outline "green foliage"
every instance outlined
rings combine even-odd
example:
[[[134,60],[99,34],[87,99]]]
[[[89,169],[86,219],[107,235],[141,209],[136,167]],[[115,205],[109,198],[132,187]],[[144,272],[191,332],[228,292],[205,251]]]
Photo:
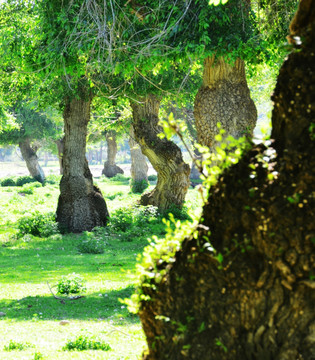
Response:
[[[60,280],[58,281],[57,285],[58,293],[61,294],[65,294],[65,295],[82,293],[82,292],[86,291],[85,281],[79,274],[73,273],[71,274],[66,275],[68,276],[62,276]]]
[[[105,240],[104,232],[103,234],[100,227],[95,229],[93,229],[93,232],[89,232],[85,231],[81,236],[80,241],[77,246],[79,253],[86,254],[100,254],[104,253],[105,248],[107,244]]]
[[[104,341],[100,340],[96,340],[94,336],[92,337],[81,335],[79,336],[73,340],[69,340],[66,344],[62,349],[62,350],[67,351],[77,351],[94,350],[98,350],[107,351],[111,350],[111,348],[109,344]]]
[[[34,359],[32,360],[39,360],[44,359],[44,355],[43,354],[39,352],[35,352],[34,355]]]
[[[131,179],[130,182],[131,192],[134,193],[143,193],[143,191],[149,187],[149,183],[145,179],[138,181]]]
[[[1,185],[2,187],[15,186],[16,186],[16,181],[11,177],[3,179],[2,178]]]
[[[26,194],[28,195],[33,194],[34,187],[35,188],[37,188],[43,186],[40,183],[36,182],[34,183],[28,183],[23,185],[21,189],[19,189],[19,194]]]
[[[116,182],[120,183],[125,184],[123,183],[127,184],[129,183],[130,177],[128,177],[122,174],[118,174],[113,177],[109,179],[111,180],[109,181]]]
[[[45,180],[45,184],[48,184],[53,185],[58,184],[60,183],[61,175],[57,175],[51,174],[47,176],[46,176]]]
[[[34,177],[28,176],[21,176],[17,178],[16,182],[16,186],[22,186],[26,184],[35,182],[38,181],[33,178]]]
[[[14,351],[18,350],[20,351],[24,350],[28,348],[35,347],[31,344],[26,342],[19,342],[11,340],[10,340],[9,344],[4,346],[4,350],[7,351]]]
[[[156,182],[157,180],[157,175],[153,174],[154,175],[149,175],[148,178],[149,181],[152,182]]]
[[[174,205],[173,205],[166,209],[161,213],[162,218],[171,219],[169,218],[173,217],[178,220],[184,220],[182,221],[188,220],[192,220],[190,215],[188,213],[188,208],[184,206],[181,209]]]
[[[35,210],[28,215],[23,217],[18,220],[18,228],[19,232],[18,236],[21,237],[26,234],[30,234],[36,236],[43,237],[47,237],[54,234],[58,234],[58,225],[55,221],[55,216],[53,212],[47,213],[41,213]]]
[[[121,191],[119,191],[112,194],[103,196],[107,199],[112,200],[113,200],[118,197],[120,197],[124,195],[125,194]]]

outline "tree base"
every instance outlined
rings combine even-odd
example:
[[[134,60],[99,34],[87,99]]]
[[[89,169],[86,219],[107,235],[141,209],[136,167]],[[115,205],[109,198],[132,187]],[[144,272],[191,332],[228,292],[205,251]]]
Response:
[[[121,168],[116,165],[109,164],[106,162],[102,171],[102,175],[107,176],[105,177],[111,178],[117,175],[118,174],[124,174],[124,172]]]
[[[85,231],[90,231],[97,226],[105,226],[108,220],[109,216],[106,204],[101,192],[97,187],[93,185],[91,180],[84,178],[67,178],[63,177],[60,184],[61,193],[59,197],[57,211],[57,221],[59,224],[61,231],[78,233]]]

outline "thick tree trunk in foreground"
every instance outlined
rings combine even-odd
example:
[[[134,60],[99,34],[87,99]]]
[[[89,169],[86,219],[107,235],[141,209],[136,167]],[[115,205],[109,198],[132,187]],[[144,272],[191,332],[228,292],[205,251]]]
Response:
[[[136,139],[140,146],[142,152],[149,160],[156,171],[158,178],[156,187],[153,191],[142,196],[141,201],[142,205],[152,205],[156,206],[160,209],[166,209],[173,205],[178,207],[182,207],[189,185],[189,181],[190,167],[183,160],[180,148],[172,142],[166,139],[160,139],[157,135],[161,132],[161,128],[158,124],[159,119],[158,116],[160,102],[154,96],[150,95],[140,102],[133,102],[131,105],[133,112],[133,125]]]
[[[109,131],[106,133],[107,151],[107,160],[104,164],[104,167],[102,171],[102,174],[109,178],[113,177],[118,174],[123,174],[124,172],[121,168],[116,165],[115,160],[116,162],[117,148],[116,135],[114,131]]]
[[[60,183],[60,193],[57,210],[57,220],[63,229],[74,232],[90,231],[97,226],[103,226],[107,223],[108,213],[105,201],[99,189],[93,185],[92,175],[89,169],[85,155],[86,151],[86,143],[87,125],[90,118],[90,101],[81,99],[73,99],[66,104],[63,116],[65,129],[63,163],[63,176]]]
[[[40,165],[39,166],[38,158],[36,154],[36,150],[31,147],[30,140],[26,138],[26,139],[21,140],[19,143],[19,147],[24,160],[25,160],[26,164],[31,176],[42,184],[45,180],[45,176],[43,171]]]
[[[58,154],[58,158],[60,171],[60,175],[63,175],[63,162],[64,144],[64,137],[62,138],[55,141],[55,142],[57,146]]]
[[[130,133],[129,142],[131,158],[131,174],[132,184],[142,183],[144,188],[148,187],[148,166],[146,161],[146,157],[143,155],[139,145],[136,141],[133,127],[131,124],[130,129]]]
[[[204,206],[202,220],[197,229],[197,236],[186,238],[170,263],[160,260],[153,264],[140,290],[149,300],[141,300],[139,313],[147,339],[149,349],[144,359],[253,360],[315,360],[315,226],[314,217],[315,150],[314,137],[315,97],[315,0],[302,0],[300,7],[305,7],[305,14],[299,10],[295,22],[295,36],[300,36],[303,43],[301,50],[292,52],[281,68],[273,99],[275,104],[272,117],[274,142],[274,147],[254,146],[245,154],[238,164],[228,169],[210,191],[208,204]]]
[[[221,58],[216,59],[214,55],[205,59],[204,66],[203,83],[195,98],[194,113],[196,124],[197,134],[199,143],[208,147],[212,150],[215,145],[215,137],[219,132],[217,127],[217,123],[221,123],[223,129],[226,130],[226,135],[231,135],[236,138],[246,135],[252,135],[257,119],[257,111],[254,103],[250,97],[250,93],[246,79],[244,62],[238,58],[233,65],[227,63]]]

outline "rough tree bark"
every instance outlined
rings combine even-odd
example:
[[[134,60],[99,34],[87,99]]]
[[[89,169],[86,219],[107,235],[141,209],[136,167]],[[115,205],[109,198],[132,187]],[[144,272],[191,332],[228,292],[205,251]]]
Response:
[[[146,157],[143,155],[139,145],[136,141],[133,127],[131,124],[130,129],[129,138],[129,142],[131,158],[131,178],[133,183],[143,183],[148,184],[148,166],[146,161]]]
[[[250,93],[246,79],[244,62],[240,59],[236,59],[235,64],[229,64],[222,58],[217,58],[213,56],[205,59],[204,64],[203,83],[197,94],[195,99],[194,110],[198,140],[200,144],[207,146],[212,150],[215,145],[215,137],[218,133],[217,123],[220,122],[227,135],[231,135],[236,138],[243,136],[246,134],[251,135],[256,124],[257,118],[257,111],[254,103],[250,97]]]
[[[148,350],[143,359],[256,360],[315,360],[315,246],[314,197],[315,169],[314,119],[315,115],[315,0],[302,0],[291,28],[292,38],[303,41],[290,55],[281,68],[273,97],[274,107],[272,118],[274,144],[268,146],[263,145],[253,146],[243,156],[240,162],[223,173],[216,184],[210,191],[208,202],[204,207],[202,219],[197,229],[196,236],[185,238],[172,262],[160,261],[153,263],[148,276],[139,290],[150,300],[142,300],[139,313],[148,342]]]
[[[60,175],[63,175],[63,162],[64,144],[64,137],[62,138],[55,141],[55,142],[57,146],[58,154],[58,158],[60,171]]]
[[[63,175],[60,184],[60,193],[57,210],[57,220],[63,229],[73,232],[91,231],[96,226],[105,226],[108,218],[108,213],[105,201],[99,189],[93,185],[92,175],[89,169],[85,154],[86,152],[86,145],[87,125],[90,119],[90,107],[91,99],[80,98],[78,99],[74,98],[67,102],[63,113],[65,130],[63,162]]]
[[[19,142],[19,147],[24,160],[25,160],[26,164],[31,176],[35,179],[41,183],[44,183],[45,180],[45,176],[43,171],[40,165],[39,166],[38,158],[36,154],[37,149],[36,148],[32,148],[30,141],[30,139],[26,138]]]
[[[149,160],[156,171],[158,179],[156,187],[152,192],[144,194],[141,199],[141,205],[152,205],[156,206],[160,209],[166,209],[174,205],[180,208],[183,204],[189,185],[189,181],[190,167],[183,160],[180,148],[171,141],[165,139],[160,139],[157,135],[161,132],[161,128],[158,124],[159,118],[158,119],[160,101],[154,95],[148,95],[147,97],[138,102],[132,102],[131,105],[133,113],[133,125],[136,139],[140,146],[142,152]]]
[[[116,162],[117,148],[116,135],[114,131],[109,131],[106,133],[107,151],[107,160],[104,164],[104,167],[102,171],[102,175],[104,175],[109,178],[113,177],[118,174],[123,174],[124,172],[121,168],[116,165],[115,160]]]

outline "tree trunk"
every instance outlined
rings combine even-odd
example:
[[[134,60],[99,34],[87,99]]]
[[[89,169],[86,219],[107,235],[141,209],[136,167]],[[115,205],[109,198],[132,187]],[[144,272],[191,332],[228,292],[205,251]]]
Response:
[[[141,201],[142,205],[152,205],[156,206],[160,209],[166,209],[173,205],[178,207],[182,207],[189,185],[190,168],[188,164],[184,163],[180,148],[172,142],[166,139],[161,139],[157,136],[162,130],[158,124],[159,102],[154,96],[150,95],[140,102],[135,102],[131,103],[133,114],[133,125],[136,139],[140,146],[142,152],[149,160],[156,171],[158,179],[156,187],[153,191],[142,196]]]
[[[104,164],[104,167],[102,171],[102,174],[109,178],[113,177],[118,174],[123,174],[124,172],[121,168],[116,165],[115,160],[116,162],[117,148],[116,135],[114,131],[109,131],[106,133],[107,151],[107,160]]]
[[[293,35],[304,42],[288,58],[281,68],[273,98],[274,108],[272,116],[274,147],[261,145],[255,146],[245,153],[239,163],[226,170],[211,189],[196,234],[185,239],[174,256],[170,253],[171,261],[153,258],[151,265],[143,275],[139,313],[148,342],[148,350],[143,359],[254,360],[315,360],[315,226],[314,217],[315,149],[314,137],[315,97],[314,87],[315,81],[315,0],[302,0],[292,27]]]
[[[26,164],[31,176],[42,184],[45,180],[45,176],[43,171],[40,165],[39,166],[38,158],[36,154],[36,150],[31,147],[30,140],[28,138],[21,140],[19,143],[19,147],[24,160],[25,160]]]
[[[133,191],[136,192],[141,192],[149,186],[148,179],[148,166],[146,161],[146,157],[143,155],[139,145],[136,141],[133,127],[131,124],[130,129],[130,134],[129,141],[131,160],[131,180],[132,178],[131,186],[132,190],[135,189],[141,189],[141,191]]]
[[[60,184],[60,193],[57,210],[57,220],[63,229],[73,232],[91,231],[95,226],[105,226],[108,218],[108,213],[105,201],[99,189],[93,185],[92,175],[89,169],[85,155],[86,151],[86,145],[87,125],[90,119],[90,105],[91,101],[83,99],[73,99],[67,103],[63,114],[65,130],[63,162],[63,175]]]
[[[198,140],[200,144],[207,146],[213,151],[215,147],[215,137],[219,132],[217,123],[221,123],[222,128],[226,131],[226,135],[231,135],[236,138],[246,135],[252,135],[257,119],[257,111],[254,103],[250,97],[250,93],[246,79],[244,62],[238,58],[233,65],[226,63],[223,58],[216,59],[214,56],[206,58],[204,64],[203,83],[196,96],[195,100],[194,111]]]
[[[64,137],[62,138],[55,141],[55,142],[57,146],[58,154],[59,165],[60,171],[60,175],[63,175],[63,163],[64,145]]]

